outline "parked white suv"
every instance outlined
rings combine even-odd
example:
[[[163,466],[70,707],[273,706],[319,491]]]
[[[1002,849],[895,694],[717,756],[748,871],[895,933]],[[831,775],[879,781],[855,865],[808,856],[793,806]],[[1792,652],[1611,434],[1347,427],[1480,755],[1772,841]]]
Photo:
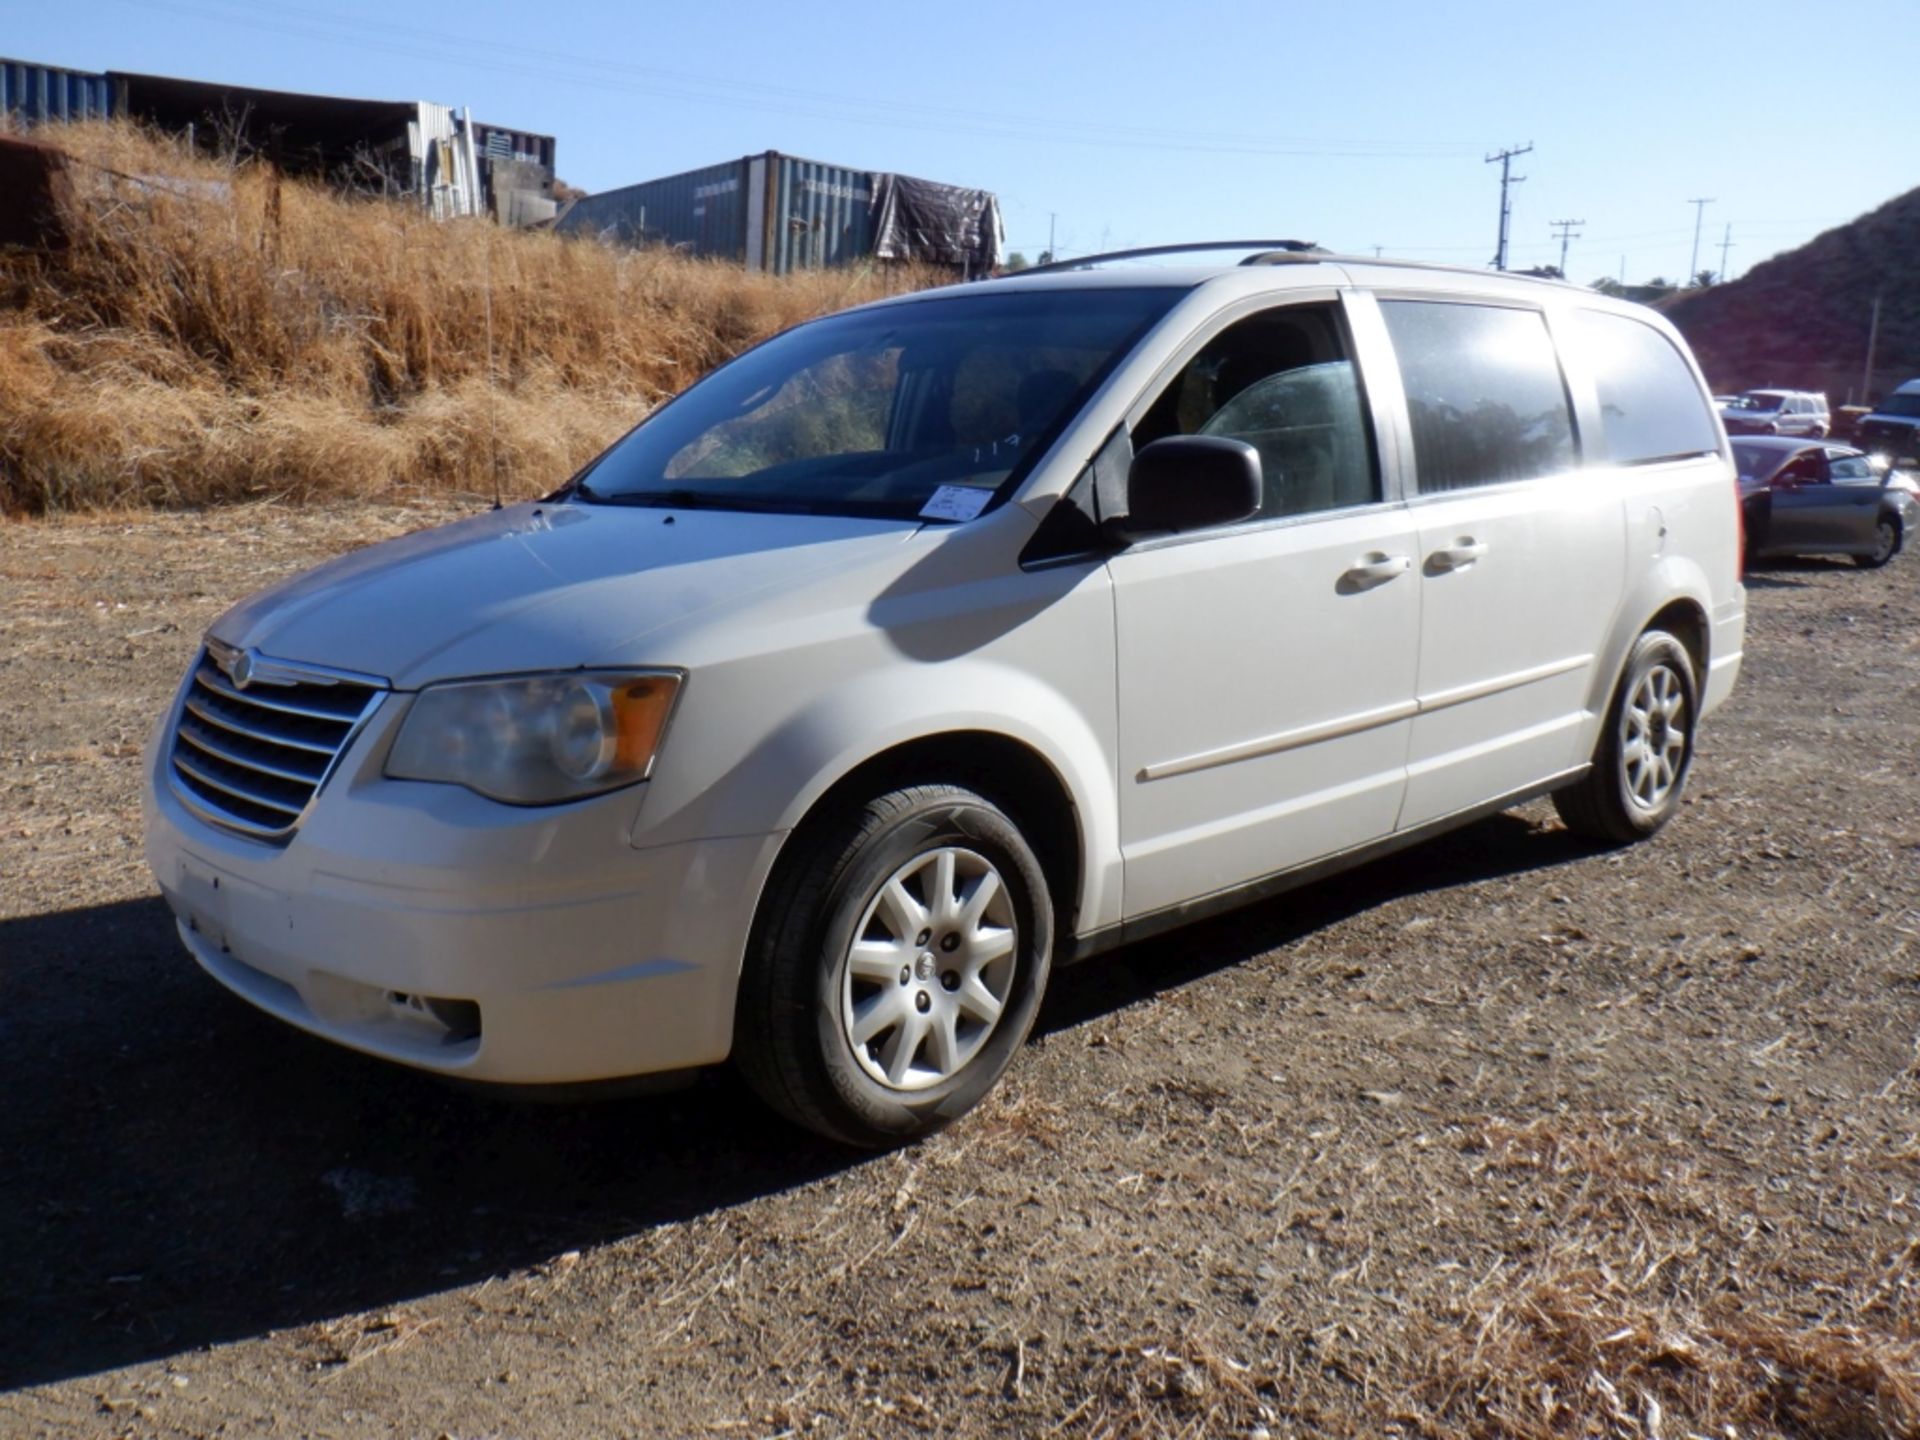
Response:
[[[1267,895],[1550,791],[1569,827],[1615,843],[1651,834],[1678,806],[1700,722],[1735,684],[1745,626],[1734,470],[1687,348],[1659,315],[1561,284],[1277,250],[1243,264],[1053,270],[893,299],[795,327],[715,372],[654,414],[557,494],[353,554],[239,604],[214,624],[148,754],[147,854],[191,953],[231,990],[303,1029],[369,1053],[470,1080],[549,1084],[690,1069],[734,1058],[770,1103],[823,1133],[873,1146],[934,1130],[982,1098],[1029,1034],[1051,967]]]
[[[1822,393],[1779,390],[1751,390],[1733,398],[1722,405],[1721,410],[1726,429],[1732,434],[1796,435],[1822,439],[1830,433],[1831,419],[1828,398]]]

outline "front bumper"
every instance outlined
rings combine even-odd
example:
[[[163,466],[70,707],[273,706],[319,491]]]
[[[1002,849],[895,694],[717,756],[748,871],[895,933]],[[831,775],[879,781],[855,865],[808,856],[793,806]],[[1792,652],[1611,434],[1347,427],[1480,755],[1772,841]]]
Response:
[[[254,1005],[316,1035],[386,1059],[475,1080],[521,1085],[621,1078],[719,1062],[730,1049],[735,991],[755,901],[781,837],[772,834],[650,846],[634,831],[643,787],[565,806],[528,810],[500,805],[451,786],[386,781],[378,773],[385,748],[380,733],[362,734],[289,842],[273,846],[218,829],[186,809],[167,782],[168,725],[147,755],[146,856],[189,950],[210,974]]]

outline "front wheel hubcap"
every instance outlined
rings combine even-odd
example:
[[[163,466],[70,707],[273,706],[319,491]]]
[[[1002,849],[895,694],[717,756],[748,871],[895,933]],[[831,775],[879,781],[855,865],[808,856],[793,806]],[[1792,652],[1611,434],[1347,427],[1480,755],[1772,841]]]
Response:
[[[1634,803],[1645,809],[1656,809],[1667,799],[1677,785],[1686,756],[1688,740],[1685,688],[1678,673],[1666,664],[1655,664],[1642,675],[1630,695],[1621,715],[1621,763],[1626,790]]]
[[[853,1056],[872,1079],[892,1089],[914,1091],[940,1084],[962,1070],[979,1052],[998,1025],[1011,992],[1018,956],[1017,924],[1010,893],[993,863],[973,850],[951,845],[917,856],[895,871],[868,901],[845,960],[840,991],[841,1026]],[[903,986],[899,978],[909,973],[924,984],[935,979],[936,964],[924,941],[939,934],[938,982],[922,988]]]

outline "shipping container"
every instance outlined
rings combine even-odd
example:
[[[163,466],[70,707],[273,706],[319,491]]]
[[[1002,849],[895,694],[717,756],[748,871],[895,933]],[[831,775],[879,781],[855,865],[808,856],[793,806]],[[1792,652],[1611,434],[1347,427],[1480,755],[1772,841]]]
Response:
[[[871,220],[872,174],[771,153],[754,159],[754,164],[764,167],[764,190],[769,202],[769,223],[765,229],[769,270],[783,275],[795,270],[833,266],[869,257],[873,250]]]
[[[701,256],[736,261],[751,270],[780,274],[857,262],[875,255],[874,173],[770,152],[583,197],[560,218],[558,228],[633,246],[666,245]]]
[[[43,123],[104,119],[118,112],[114,83],[110,76],[0,58],[0,111],[14,128],[24,128]]]
[[[575,202],[558,224],[560,229],[595,235],[629,246],[662,245],[684,248],[700,255],[737,261],[746,260],[746,211],[744,203],[743,180],[746,160],[711,166],[584,197]]]

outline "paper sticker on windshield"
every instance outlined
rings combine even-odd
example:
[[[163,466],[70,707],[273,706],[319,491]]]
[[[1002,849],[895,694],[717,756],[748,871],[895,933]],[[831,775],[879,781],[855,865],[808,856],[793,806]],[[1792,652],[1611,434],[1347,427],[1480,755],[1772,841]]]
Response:
[[[992,497],[993,491],[979,487],[956,485],[940,485],[919,512],[920,518],[955,521],[968,521],[978,516]]]

